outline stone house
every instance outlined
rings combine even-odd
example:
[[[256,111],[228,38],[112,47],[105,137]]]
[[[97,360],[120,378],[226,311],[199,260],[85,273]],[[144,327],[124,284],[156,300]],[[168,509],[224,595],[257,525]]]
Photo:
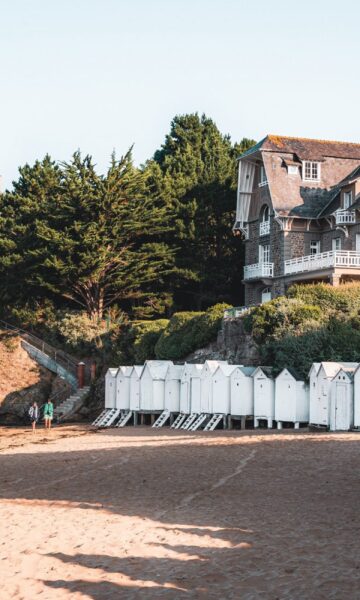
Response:
[[[233,233],[243,236],[245,241],[245,265],[244,269],[245,305],[253,305],[283,294],[288,286],[297,282],[327,282],[335,285],[347,281],[360,280],[360,144],[269,135],[239,157],[239,169],[236,220]]]

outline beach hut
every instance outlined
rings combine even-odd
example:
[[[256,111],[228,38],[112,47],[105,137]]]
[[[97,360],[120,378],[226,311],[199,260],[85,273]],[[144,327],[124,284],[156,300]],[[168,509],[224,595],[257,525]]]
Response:
[[[272,427],[275,414],[275,384],[272,373],[272,367],[258,366],[253,373],[254,391],[254,426],[255,428],[259,426],[259,420],[266,420],[269,428]]]
[[[212,388],[211,397],[212,403],[210,412],[213,414],[222,414],[226,415],[230,414],[231,396],[231,374],[238,368],[236,365],[220,364],[212,376]]]
[[[118,369],[116,368],[109,368],[105,376],[105,409],[111,409],[116,408],[116,377]]]
[[[180,412],[180,392],[181,386],[182,376],[184,369],[184,365],[170,365],[168,369],[166,374],[165,385],[165,397],[164,408],[171,413],[175,413]]]
[[[354,427],[359,428],[360,428],[360,365],[359,365],[354,372]]]
[[[245,428],[245,417],[254,415],[254,382],[253,375],[256,369],[255,367],[251,367],[237,366],[231,374],[230,377],[231,382],[230,387],[230,413],[232,417],[241,417]]]
[[[285,368],[281,372],[276,378],[275,383],[275,417],[278,429],[281,429],[283,422],[289,422],[294,423],[295,429],[299,428],[300,423],[308,423],[309,419],[309,389],[305,382],[301,379],[294,370]]]
[[[200,376],[203,365],[201,364],[197,364],[185,363],[184,368],[182,373],[180,391],[180,412],[183,414],[190,414],[191,410],[191,393],[193,388],[195,395],[196,393],[200,399]],[[193,379],[196,381],[192,384]]]
[[[116,408],[123,410],[129,410],[130,406],[130,377],[133,367],[129,366],[119,366],[116,377]]]
[[[130,401],[130,410],[136,412],[140,410],[140,380],[142,372],[144,367],[135,365],[132,369],[130,375],[129,379]]]
[[[318,394],[318,374],[321,364],[322,363],[313,363],[311,367],[308,375],[309,381],[309,423],[317,423],[317,412],[318,400],[317,402]]]
[[[350,368],[342,367],[340,369],[331,382],[331,386],[329,420],[329,427],[331,431],[347,431],[352,428],[354,421],[353,417],[354,413],[354,386],[353,382],[354,378],[354,369]]]
[[[341,368],[350,369],[350,371],[355,371],[359,363],[341,362],[335,362],[323,361],[321,364],[316,377],[316,387],[313,386],[313,392],[310,396],[310,423],[315,425],[330,426],[330,394],[332,381]]]
[[[140,379],[140,411],[149,412],[156,412],[164,410],[165,394],[165,380],[168,368],[173,365],[173,361],[162,361],[150,360],[145,363]]]
[[[228,365],[227,361],[206,360],[203,367],[201,371],[200,380],[200,404],[197,410],[194,409],[190,412],[199,412],[205,414],[209,414],[213,412],[212,407],[212,379],[213,375],[219,366],[223,366]]]

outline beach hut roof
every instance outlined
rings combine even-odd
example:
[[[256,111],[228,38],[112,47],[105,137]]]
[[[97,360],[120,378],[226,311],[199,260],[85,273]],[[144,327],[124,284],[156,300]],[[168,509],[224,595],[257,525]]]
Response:
[[[128,376],[131,374],[133,367],[131,366],[120,366],[118,370],[118,375],[120,371],[123,375]]]
[[[264,366],[258,366],[254,371],[252,375],[254,376],[260,371],[261,371],[269,378],[273,378],[273,369],[272,367]]]
[[[345,367],[341,367],[334,376],[333,379],[335,379],[338,375],[342,373],[347,376],[350,380],[353,380],[355,372],[355,370],[351,368]]]
[[[143,364],[142,366],[138,365],[134,365],[131,372],[131,375],[136,374],[137,376],[141,376],[142,372],[144,368]]]
[[[167,372],[166,377],[172,379],[180,379],[185,367],[184,365],[170,365]]]
[[[228,363],[227,361],[217,360],[206,360],[204,366],[209,368],[211,372],[215,372],[217,368],[221,365],[228,365]]]
[[[236,370],[237,366],[236,365],[220,364],[216,370],[214,374],[214,375],[219,373],[220,372],[226,376],[230,376],[233,371]]]
[[[303,379],[297,372],[294,368],[284,368],[279,374],[276,378],[280,377],[286,370],[296,381],[303,381]]]
[[[256,367],[250,366],[242,366],[241,364],[238,368],[241,370],[244,375],[248,377],[252,376],[256,369]]]
[[[165,379],[168,370],[170,365],[172,366],[174,364],[167,361],[148,361],[145,365],[144,371],[147,369],[153,379]]]
[[[118,368],[109,368],[107,372],[107,374],[112,375],[110,376],[115,377],[118,371]]]
[[[310,378],[311,371],[314,370],[316,375],[317,375],[321,366],[321,363],[319,362],[314,362],[311,367],[309,371],[308,375]]]
[[[329,377],[334,377],[341,368],[347,369],[351,371],[355,371],[358,365],[358,363],[352,362],[331,362],[325,361],[321,363],[321,367],[324,371],[326,376]]]

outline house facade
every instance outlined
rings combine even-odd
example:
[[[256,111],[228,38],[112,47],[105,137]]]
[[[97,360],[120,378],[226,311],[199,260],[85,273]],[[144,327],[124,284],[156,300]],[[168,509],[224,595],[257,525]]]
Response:
[[[239,169],[236,220],[233,233],[243,236],[245,241],[245,265],[244,269],[245,301],[247,306],[261,303],[284,293],[289,286],[298,282],[326,282],[336,286],[343,282],[360,280],[360,144],[315,140],[270,135],[239,157]]]

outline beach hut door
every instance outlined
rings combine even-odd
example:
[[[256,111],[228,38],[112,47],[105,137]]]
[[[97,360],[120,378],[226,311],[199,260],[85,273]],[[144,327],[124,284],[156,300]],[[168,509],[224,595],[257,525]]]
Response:
[[[334,415],[335,425],[334,430],[347,430],[349,427],[347,416],[347,387],[346,383],[336,382],[335,408]]]

